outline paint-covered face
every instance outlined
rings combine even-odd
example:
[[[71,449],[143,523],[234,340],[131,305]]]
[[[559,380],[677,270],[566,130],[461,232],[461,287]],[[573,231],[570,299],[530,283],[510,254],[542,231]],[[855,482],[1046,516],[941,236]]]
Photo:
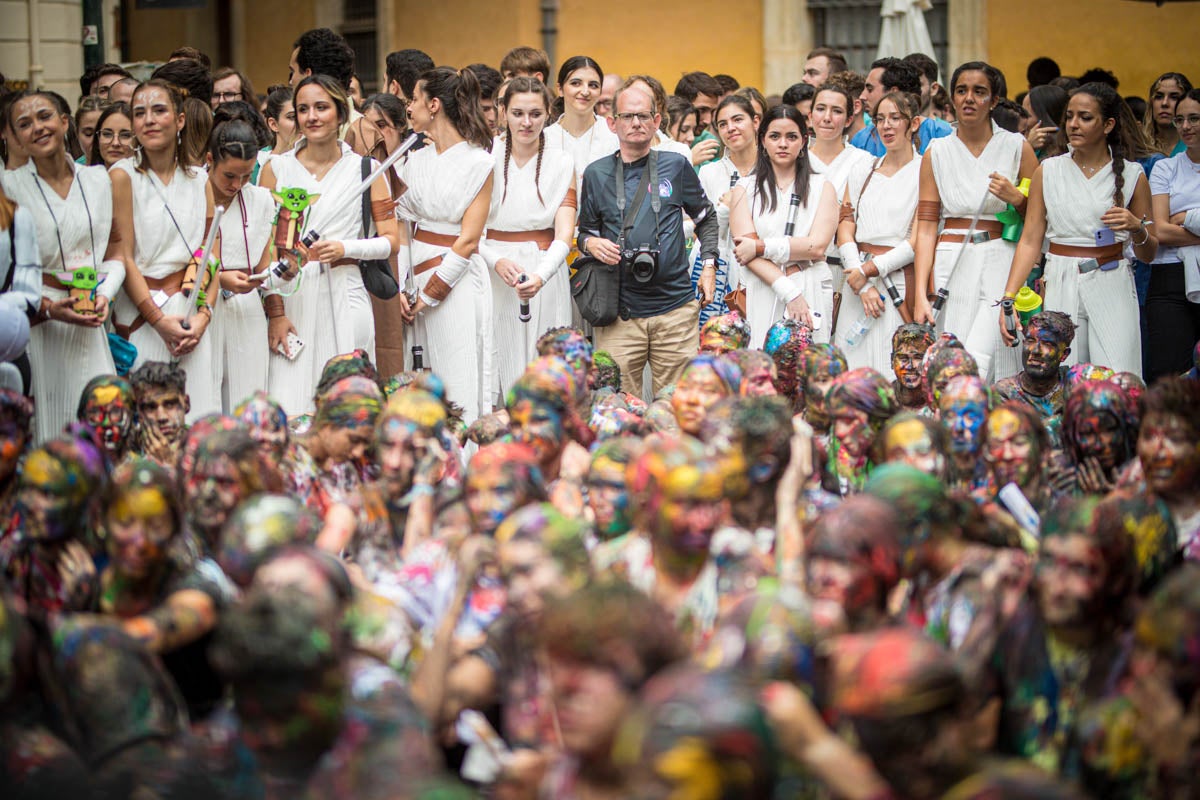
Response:
[[[853,612],[864,608],[878,606],[876,584],[867,568],[863,565],[847,560],[835,559],[822,556],[813,556],[807,560],[807,581],[809,589],[814,599],[835,603],[846,612],[848,617],[853,617]]]
[[[907,464],[937,478],[945,473],[945,457],[937,448],[926,427],[918,419],[905,419],[887,428],[884,444],[884,457],[886,462],[895,462]]]
[[[236,409],[235,416],[249,426],[251,438],[258,444],[260,453],[268,464],[278,464],[285,452],[289,436],[286,416],[281,407],[268,400],[265,396],[255,398]]]
[[[245,496],[245,490],[236,462],[228,455],[215,454],[199,459],[185,482],[185,498],[190,519],[198,529],[206,531],[218,531],[229,516]]]
[[[1137,446],[1137,450],[1149,490],[1168,499],[1195,496],[1200,486],[1200,442],[1192,433],[1185,421],[1177,415],[1155,412],[1148,415],[1142,424]]]
[[[468,472],[465,490],[466,502],[477,534],[493,536],[498,526],[510,513],[528,502],[529,498],[525,497],[519,482],[502,463],[489,462],[486,466],[473,466]]]
[[[1095,458],[1105,470],[1112,470],[1119,466],[1124,449],[1121,442],[1122,432],[1120,423],[1113,413],[1098,411],[1089,414],[1077,421],[1074,427],[1074,435],[1078,452],[1082,458]]]
[[[875,432],[872,428],[868,414],[835,398],[829,405],[829,412],[832,423],[832,435],[847,454],[856,459],[865,457],[873,443]]]
[[[376,455],[380,469],[380,478],[388,498],[398,499],[404,496],[412,487],[416,465],[424,458],[436,440],[429,434],[407,420],[392,418],[381,425],[376,446]]]
[[[525,398],[518,401],[509,408],[509,430],[514,440],[530,447],[536,455],[540,465],[546,465],[555,461],[561,454],[566,442],[566,435],[563,417],[550,403],[539,402],[532,398]]]
[[[95,428],[100,435],[103,445],[110,456],[118,456],[125,451],[134,420],[133,398],[116,385],[101,385],[93,388],[85,402],[83,421]]]
[[[328,461],[335,463],[360,463],[365,460],[375,441],[374,419],[350,425],[325,424],[318,430]]]
[[[1057,376],[1062,363],[1070,351],[1069,346],[1053,330],[1036,325],[1029,328],[1024,340],[1022,356],[1024,371],[1034,380],[1046,380]]]
[[[924,350],[911,344],[902,344],[891,354],[891,365],[899,385],[907,390],[913,391],[919,389],[922,383],[921,368]]]
[[[650,500],[657,513],[651,522],[655,542],[686,558],[695,558],[708,552],[710,541],[725,513],[723,470],[713,461],[702,459],[694,463],[680,464],[667,471],[657,489],[659,498]]]
[[[930,386],[931,398],[936,407],[946,386],[952,378],[962,375],[974,375],[978,371],[974,363],[964,351],[958,351],[962,353],[962,357],[956,358],[933,376]]]
[[[629,495],[626,483],[624,465],[602,456],[593,459],[587,477],[588,503],[593,515],[597,534],[603,539],[610,539],[628,532],[632,524],[629,513]]]
[[[708,320],[701,329],[699,353],[723,354],[747,347],[750,337],[749,324],[735,312],[717,316]]]
[[[757,363],[744,367],[742,384],[740,395],[746,397],[769,396],[779,395],[776,386],[776,375],[773,363]]]
[[[190,407],[189,398],[173,389],[165,389],[148,388],[138,402],[138,410],[143,424],[152,428],[167,441],[174,441],[184,429],[186,415]]]
[[[697,437],[709,409],[728,394],[727,388],[713,369],[706,365],[695,365],[687,367],[678,383],[671,399],[671,405],[681,431]]]
[[[105,514],[105,526],[107,533],[107,550],[117,573],[130,580],[139,580],[153,573],[165,558],[167,546],[175,533],[175,522],[167,499],[157,487],[137,487],[120,495]]]
[[[78,528],[78,508],[71,500],[67,493],[68,484],[72,482],[72,477],[64,464],[44,450],[39,449],[34,451],[25,461],[16,500],[21,516],[22,530],[29,539],[42,542],[59,541],[67,537]]]
[[[938,405],[942,421],[949,431],[951,451],[957,455],[977,454],[983,441],[984,425],[988,417],[988,400],[979,387],[970,382],[956,382],[943,393]]]
[[[1096,605],[1106,578],[1105,564],[1101,553],[1084,534],[1069,534],[1046,537],[1042,540],[1036,568],[1035,591],[1039,608],[1046,624],[1053,627],[1081,625],[1093,620],[1098,609]]]
[[[1039,457],[1035,434],[1024,425],[1022,419],[1008,409],[1000,408],[992,412],[987,421],[987,442],[985,456],[993,477],[994,486],[1001,488],[1011,482],[1023,488],[1029,484],[1039,468],[1037,461]]]
[[[819,369],[809,375],[806,383],[805,396],[806,400],[805,413],[805,418],[815,426],[827,426],[832,422],[828,405],[828,392],[832,385],[836,374],[832,374],[828,369]]]
[[[16,472],[27,443],[27,436],[24,428],[12,419],[0,420],[0,483],[6,483]]]

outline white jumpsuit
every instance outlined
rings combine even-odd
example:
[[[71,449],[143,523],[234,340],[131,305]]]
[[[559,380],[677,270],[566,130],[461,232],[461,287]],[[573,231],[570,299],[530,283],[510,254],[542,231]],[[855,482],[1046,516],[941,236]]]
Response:
[[[828,342],[833,306],[833,280],[830,268],[824,260],[811,262],[789,262],[779,267],[787,272],[802,290],[803,296],[813,312],[818,312],[822,318],[819,329],[813,332],[813,341]],[[786,304],[777,298],[771,287],[747,268],[742,270],[742,281],[746,288],[747,317],[751,328],[751,349],[762,349],[768,328],[784,316]],[[771,212],[759,202],[753,179],[748,179],[744,184],[751,206],[755,233],[760,240],[783,236],[790,213],[791,184],[776,190],[776,208]],[[792,237],[803,237],[809,235],[823,192],[833,193],[832,187],[822,175],[812,174],[809,179],[808,201],[798,207]]]
[[[111,169],[124,171],[130,176],[133,196],[134,261],[143,276],[151,280],[165,279],[185,269],[194,252],[204,247],[207,171],[193,167],[191,174],[177,166],[171,181],[165,187],[154,171],[138,172],[133,158],[117,161]],[[178,361],[187,374],[187,392],[190,399],[189,423],[202,416],[220,411],[220,366],[211,331],[207,330],[193,351]],[[135,369],[149,360],[168,362],[173,359],[167,345],[151,325],[143,324],[129,336],[138,351]],[[189,297],[180,292],[167,296],[164,290],[151,289],[151,298],[166,315],[186,316],[188,305],[196,300],[194,291]],[[126,292],[122,292],[117,299],[115,321],[128,326],[139,314]],[[218,290],[207,299],[210,306],[215,304],[214,317],[221,313]]]
[[[222,409],[226,414],[255,391],[267,391],[269,361],[268,328],[261,298],[257,290],[248,293],[222,296],[221,313],[214,317],[209,333],[214,338],[222,371]],[[220,230],[222,269],[253,273],[274,233],[272,223],[276,207],[269,190],[248,184],[230,203],[221,222]]]
[[[495,156],[492,202],[485,236],[478,249],[487,266],[493,307],[493,354],[498,390],[502,398],[534,356],[537,338],[549,328],[570,325],[572,305],[565,259],[546,267],[543,286],[529,304],[530,321],[519,321],[519,300],[515,291],[495,273],[496,262],[503,258],[517,263],[528,277],[537,274],[543,250],[531,237],[529,241],[503,241],[491,236],[524,232],[541,232],[552,241],[555,216],[574,187],[573,175],[574,163],[568,155],[557,149],[543,151],[539,177],[535,188],[535,175],[538,171],[536,155],[522,167],[509,158],[507,188],[504,175],[504,151],[502,145]]]
[[[1003,294],[1016,245],[994,236],[986,242],[971,244],[938,241],[934,266],[934,286],[948,288],[949,296],[938,328],[954,333],[977,362],[980,376],[993,382],[1020,372],[1020,348],[1005,348],[1000,336],[995,304]],[[942,208],[942,218],[971,219],[988,193],[981,220],[993,220],[1008,207],[1006,203],[987,192],[991,173],[998,171],[1016,185],[1018,181],[1024,138],[993,126],[993,134],[979,158],[974,157],[956,134],[934,140],[928,148]],[[960,249],[967,248],[955,269],[954,264]],[[966,230],[954,230],[961,235]]]
[[[1095,363],[1113,369],[1141,374],[1141,339],[1136,291],[1130,262],[1123,257],[1116,268],[1109,270],[1096,269],[1080,275],[1078,259],[1048,253],[1046,257],[1044,309],[1068,313],[1078,327],[1066,364]],[[1089,179],[1067,154],[1042,161],[1042,183],[1047,215],[1047,236],[1051,243],[1095,248],[1095,233],[1105,227],[1099,218],[1113,205],[1115,180],[1111,161]],[[1126,160],[1124,164],[1123,202],[1127,207],[1143,171],[1137,163]],[[1129,232],[1115,232],[1117,243],[1130,239]]]
[[[893,247],[908,238],[917,203],[919,190],[920,158],[916,158],[889,177],[876,170],[873,161],[856,170],[850,175],[848,184],[850,199],[855,208],[857,220],[855,238],[857,243]],[[898,310],[894,307],[880,277],[870,279],[885,303],[884,313],[873,321],[867,333],[855,347],[848,346],[844,337],[866,315],[861,299],[851,291],[844,292],[839,317],[838,345],[843,349],[850,368],[871,367],[890,380],[894,378],[891,362],[891,337],[903,321]],[[902,298],[906,288],[903,265],[898,265],[889,274]]]
[[[464,407],[466,424],[491,411],[495,397],[491,360],[491,290],[484,259],[477,254],[472,257],[470,268],[444,300],[421,314],[414,326],[412,343],[424,348],[425,365],[443,380],[449,399]],[[462,141],[439,154],[433,145],[422,149],[402,160],[399,173],[408,188],[398,205],[404,218],[414,223],[417,233],[411,246],[410,263],[414,266],[447,253],[451,247],[420,240],[420,231],[453,238],[460,234],[463,216],[494,169],[493,155],[485,149]],[[437,270],[429,269],[415,276],[416,287],[422,290]]]
[[[83,265],[108,274],[96,292],[108,298],[111,306],[123,283],[126,268],[121,260],[104,261],[112,224],[112,193],[110,180],[105,168],[75,166],[75,177],[65,199],[38,177],[32,160],[20,168],[3,173],[3,187],[11,199],[30,212],[35,220],[42,270],[56,280],[58,274]],[[83,389],[91,378],[116,371],[104,329],[79,326],[57,321],[46,321],[31,328],[28,354],[32,371],[31,393],[36,398],[35,442],[42,442],[57,435],[74,418]],[[42,283],[41,295],[53,302],[66,298],[68,291]]]
[[[314,391],[326,362],[334,356],[362,348],[374,359],[375,343],[374,321],[370,297],[363,283],[357,262],[332,267],[310,260],[302,268],[297,288],[294,282],[283,290],[295,292],[284,298],[285,311],[304,346],[298,357],[291,361],[277,353],[271,354],[268,370],[269,393],[280,402],[289,416],[314,411]],[[355,153],[341,141],[342,157],[319,181],[297,158],[298,148],[271,161],[277,191],[284,187],[305,189],[308,193],[321,195],[308,207],[299,236],[314,229],[326,240],[350,240],[363,238],[361,202],[345,204],[344,198],[361,183],[362,157]]]

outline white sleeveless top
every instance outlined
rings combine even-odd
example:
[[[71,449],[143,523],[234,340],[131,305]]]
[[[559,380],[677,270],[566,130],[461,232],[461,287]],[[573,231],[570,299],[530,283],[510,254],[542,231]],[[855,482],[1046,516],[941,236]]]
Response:
[[[1047,236],[1051,241],[1065,245],[1096,246],[1094,233],[1105,226],[1100,221],[1101,216],[1114,205],[1113,199],[1115,180],[1111,162],[1101,168],[1089,180],[1071,158],[1070,153],[1044,160],[1041,165],[1043,176],[1042,184],[1047,216]],[[1137,163],[1126,160],[1124,164],[1123,202],[1126,208],[1131,201],[1138,178],[1144,173]],[[1131,237],[1127,231],[1114,231],[1117,242],[1126,241]]]
[[[494,166],[493,188],[487,228],[501,231],[526,231],[541,230],[554,227],[554,219],[568,191],[573,187],[574,161],[570,155],[558,149],[544,148],[539,176],[536,154],[523,166],[518,166],[514,159],[509,158],[507,186],[505,180],[505,152],[502,144],[493,152]]]
[[[269,191],[261,186],[245,185],[239,194],[242,204],[236,196],[227,208],[220,225],[222,268],[251,271],[256,267],[272,237],[272,222],[276,205]],[[245,207],[245,216],[242,210],[243,203]]]
[[[87,166],[74,165],[75,177],[65,198],[60,197],[51,187],[37,176],[35,165],[32,160],[16,170],[3,172],[3,188],[14,202],[28,210],[36,221],[37,241],[43,272],[54,273],[68,271],[74,266],[89,265],[101,269],[109,242],[112,222],[112,190],[109,175],[103,166]],[[69,264],[62,263],[64,253]],[[59,238],[63,245],[60,253]]]
[[[991,172],[999,172],[1016,185],[1018,181],[1024,138],[1017,134],[993,127],[993,134],[979,158],[975,158],[956,134],[936,139],[931,142],[926,152],[932,154],[932,164],[936,184],[939,192],[943,218],[972,218],[979,209],[981,200],[988,194],[983,208],[984,218],[1003,212],[1007,207],[1006,203],[988,192]]]
[[[298,147],[278,157],[271,162],[277,191],[284,187],[305,189],[310,195],[320,195],[310,205],[305,215],[303,230],[296,232],[301,236],[314,228],[325,240],[350,240],[363,238],[361,201],[344,205],[344,198],[362,183],[362,158],[343,142],[339,142],[342,156],[319,181],[299,160],[297,155],[303,147],[303,140]],[[371,170],[379,165],[372,159]]]
[[[731,189],[731,180],[736,171],[732,161],[726,156],[717,161],[704,164],[699,169],[698,176],[702,187],[709,201],[715,206],[723,195]],[[753,169],[746,175],[738,174],[739,180],[753,174]]]
[[[776,190],[777,203],[774,210],[770,211],[761,204],[752,178],[743,179],[743,184],[750,200],[755,232],[760,239],[783,236],[791,212],[790,197],[792,190],[791,183]],[[807,201],[796,208],[795,226],[791,235],[800,237],[808,235],[820,204],[821,195],[827,180],[822,174],[810,174]]]
[[[606,119],[596,116],[595,121],[589,131],[577,138],[570,134],[557,122],[545,128],[546,146],[561,150],[571,158],[574,164],[577,191],[581,184],[583,174],[588,165],[599,159],[612,154],[619,148],[619,142],[615,133],[609,129]]]
[[[857,219],[855,238],[857,242],[885,246],[895,246],[908,237],[918,201],[921,159],[917,157],[889,177],[875,170],[875,159],[856,166],[849,176],[847,183],[851,203],[855,208]]]
[[[417,223],[421,229],[440,234],[455,235],[460,233],[463,216],[495,166],[492,154],[485,149],[464,141],[449,148],[439,155],[433,144],[416,151],[400,162],[398,173],[408,188],[402,196],[398,207],[404,218]]]
[[[809,148],[808,157],[813,171],[823,175],[833,186],[838,204],[842,202],[849,177],[857,168],[861,169],[865,165],[872,165],[876,159],[871,153],[851,146],[846,146],[831,163],[826,164]]]
[[[134,261],[145,278],[162,279],[183,269],[196,251],[204,246],[207,171],[193,167],[190,176],[178,165],[169,184],[164,186],[154,171],[138,172],[131,157],[114,163],[110,170],[122,170],[130,176],[133,195],[133,220],[135,240]]]

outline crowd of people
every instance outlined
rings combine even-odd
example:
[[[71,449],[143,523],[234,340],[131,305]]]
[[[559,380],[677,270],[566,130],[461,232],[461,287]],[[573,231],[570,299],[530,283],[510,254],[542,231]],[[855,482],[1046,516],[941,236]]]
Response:
[[[1200,249],[1200,94],[1181,73],[1164,73],[1144,99],[1121,96],[1109,71],[1064,78],[1050,58],[1034,59],[1020,95],[993,65],[968,61],[945,75],[929,55],[879,59],[862,75],[829,47],[810,53],[800,82],[773,98],[726,75],[684,73],[671,93],[652,75],[615,76],[583,54],[554,69],[542,51],[518,46],[498,66],[443,67],[418,49],[388,55],[386,91],[364,97],[349,45],[328,28],[297,37],[284,83],[258,95],[245,75],[185,46],[142,82],[112,63],[85,72],[78,104],[39,88],[0,97],[0,787],[5,798],[792,798],[1183,798],[1200,794]]]

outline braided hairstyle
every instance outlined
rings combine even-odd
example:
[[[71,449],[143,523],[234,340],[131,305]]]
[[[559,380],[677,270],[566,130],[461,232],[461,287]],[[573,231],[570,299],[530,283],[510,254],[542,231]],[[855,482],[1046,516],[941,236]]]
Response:
[[[502,202],[506,199],[508,184],[508,171],[512,148],[513,134],[507,123],[507,114],[514,96],[518,94],[534,94],[539,96],[548,115],[551,109],[552,97],[548,89],[543,82],[535,77],[517,76],[508,81],[503,92],[502,103],[505,109],[506,118],[505,127],[505,151],[503,173],[504,188],[502,196]],[[545,205],[540,189],[540,174],[545,146],[544,124],[539,133],[539,139],[535,173],[535,188],[539,202]]]
[[[1114,181],[1113,204],[1119,208],[1124,206],[1125,156],[1131,150],[1136,150],[1136,122],[1131,112],[1115,89],[1105,83],[1093,82],[1082,86],[1072,92],[1072,96],[1086,94],[1094,98],[1100,110],[1101,119],[1114,121],[1113,127],[1107,135],[1106,140],[1111,152]]]
[[[774,212],[777,204],[777,191],[768,191],[768,183],[775,189],[775,176],[768,151],[764,146],[764,139],[772,122],[782,119],[790,120],[797,125],[802,137],[802,146],[795,164],[795,177],[792,190],[800,199],[802,206],[807,207],[810,178],[813,171],[808,156],[807,142],[803,140],[807,129],[804,117],[794,106],[777,105],[766,112],[761,120],[757,135],[757,161],[755,171],[755,191],[761,206],[769,212]]]

